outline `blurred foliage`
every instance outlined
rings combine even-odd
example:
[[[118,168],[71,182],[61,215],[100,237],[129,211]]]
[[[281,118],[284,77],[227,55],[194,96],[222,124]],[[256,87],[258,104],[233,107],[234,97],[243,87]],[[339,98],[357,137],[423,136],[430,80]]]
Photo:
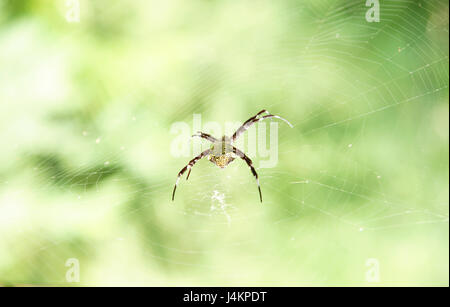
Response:
[[[66,284],[66,259],[79,259],[81,284],[94,285],[449,285],[448,165],[448,1],[381,1],[381,23],[368,23],[364,17],[368,9],[363,0],[213,1],[202,0],[134,1],[80,0],[80,22],[67,22],[66,15],[71,8],[67,1],[23,0],[0,0],[0,235],[0,284]],[[171,156],[172,124],[181,120],[192,126],[193,114],[201,114],[203,122],[242,122],[263,108],[289,119],[295,127],[279,124],[278,166],[259,170],[264,203],[259,204],[255,182],[246,164],[237,160],[223,171],[206,161],[197,163],[188,182],[181,180],[174,204],[169,201],[177,173],[191,158]],[[380,283],[367,282],[367,260],[373,258],[380,263]],[[213,198],[217,193],[225,197],[225,204]]]

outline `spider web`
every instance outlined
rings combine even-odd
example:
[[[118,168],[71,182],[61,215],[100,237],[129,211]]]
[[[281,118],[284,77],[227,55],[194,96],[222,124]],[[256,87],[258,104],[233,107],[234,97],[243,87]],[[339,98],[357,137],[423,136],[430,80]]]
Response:
[[[6,57],[0,59],[0,93],[2,117],[2,149],[0,204],[0,282],[30,284],[65,284],[66,259],[79,258],[82,284],[209,285],[366,285],[367,259],[377,259],[383,285],[448,285],[448,1],[381,1],[381,23],[366,22],[364,1],[346,1],[310,1],[215,3],[168,1],[154,10],[152,1],[137,1],[133,5],[119,1],[113,5],[101,2],[84,6],[87,18],[79,26],[63,25],[66,32],[47,39],[45,10],[30,12],[30,22],[18,21],[4,28],[0,35]],[[174,204],[169,201],[177,173],[189,159],[170,157],[170,124],[176,121],[191,123],[194,112],[211,121],[244,121],[262,108],[291,120],[294,130],[280,123],[277,167],[258,170],[264,202],[260,205],[256,184],[245,162],[237,160],[222,171],[204,159],[197,163],[188,181],[180,180]],[[102,42],[92,28],[136,45],[110,55],[105,47],[95,50],[88,43],[87,34]],[[88,66],[104,60],[106,68],[100,72],[80,69],[74,81],[67,78],[67,71],[77,60]],[[151,26],[143,31],[135,28],[147,18]],[[159,48],[142,39],[154,36]],[[86,77],[93,87],[86,87],[82,79]],[[164,30],[167,22],[177,30]],[[79,54],[92,53],[86,61]],[[28,49],[33,50],[33,57],[23,53]],[[187,78],[172,80],[178,74]],[[101,78],[112,75],[106,83]]]

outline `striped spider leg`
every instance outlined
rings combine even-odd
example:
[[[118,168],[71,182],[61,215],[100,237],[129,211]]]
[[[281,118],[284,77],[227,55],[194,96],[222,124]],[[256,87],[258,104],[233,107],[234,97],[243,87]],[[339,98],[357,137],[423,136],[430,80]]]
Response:
[[[200,137],[205,139],[213,143],[219,142],[219,140],[209,134],[198,131],[197,134],[192,135],[192,137]],[[186,178],[187,181],[191,172],[191,168],[189,168],[189,170],[188,174]]]
[[[258,175],[254,167],[251,159],[244,153],[235,147],[233,145],[233,152],[239,157],[245,161],[249,167],[252,173],[256,180],[258,187],[259,194],[260,198],[260,202],[262,203],[262,195],[259,180]]]
[[[179,172],[173,191],[172,197],[172,201],[174,200],[175,192],[180,179],[183,174],[189,169],[189,172],[186,180],[188,179],[190,172],[191,168],[194,166],[197,161],[204,157],[209,155],[211,153],[211,149],[207,149],[200,154],[194,158]]]
[[[253,124],[268,118],[276,118],[281,120],[285,122],[292,128],[293,128],[293,126],[290,122],[283,118],[279,116],[270,114],[267,110],[262,110],[242,124],[242,126],[238,128],[232,137],[232,142],[235,142],[238,137],[253,125]],[[259,115],[263,114],[264,113],[269,114],[259,117]]]
[[[192,135],[192,137],[200,137],[205,139],[213,143],[218,141],[219,140],[214,137],[208,134],[204,133],[200,131],[198,131],[197,134]]]

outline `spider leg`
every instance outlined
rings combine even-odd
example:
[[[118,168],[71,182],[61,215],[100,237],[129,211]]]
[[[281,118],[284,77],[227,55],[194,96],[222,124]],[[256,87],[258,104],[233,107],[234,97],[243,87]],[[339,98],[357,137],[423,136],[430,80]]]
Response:
[[[187,181],[190,175],[191,171],[191,169],[189,169],[189,171],[187,175],[186,180]]]
[[[213,143],[218,141],[219,140],[209,134],[198,131],[197,134],[192,135],[192,137],[200,137],[205,139]],[[189,171],[187,175],[186,179],[187,181],[189,177],[191,172],[191,169],[189,169]]]
[[[192,137],[200,137],[205,139],[209,141],[214,143],[215,142],[219,142],[217,141],[219,140],[214,137],[208,134],[204,133],[200,131],[198,131],[197,134],[192,135]]]
[[[245,121],[236,131],[233,135],[232,138],[233,141],[242,133],[246,130],[248,129],[247,125],[251,125],[252,121],[254,121],[260,114],[265,113],[270,113],[264,109],[259,112],[254,116]]]
[[[253,166],[252,160],[244,153],[235,147],[233,145],[233,152],[239,157],[245,161],[250,168],[251,171],[256,180],[258,187],[259,194],[261,203],[262,203],[262,195],[259,180],[258,175],[254,167]]]
[[[279,116],[275,115],[274,115],[268,114],[270,115],[266,115],[262,117],[255,121],[256,122],[263,120],[267,118],[275,118],[279,119],[283,121],[287,124],[292,128],[293,128],[293,125],[287,120]]]
[[[263,113],[270,114],[267,110],[263,109],[264,110],[259,111],[256,115],[250,118],[245,122],[244,123],[244,124],[253,120]]]
[[[259,112],[254,116],[250,118],[246,121],[244,122],[242,126],[246,125],[246,124],[251,122],[255,120],[258,116],[264,113],[269,114],[270,114],[267,110],[263,109],[265,110],[262,110]]]
[[[172,197],[172,202],[174,199],[174,197],[177,186],[182,175],[189,169],[189,171],[188,176],[189,176],[191,169],[195,164],[197,161],[211,153],[211,149],[207,149],[191,160],[189,162],[179,173],[174,187]]]
[[[264,110],[262,110],[254,116],[249,119],[245,122],[244,122],[242,126],[238,128],[234,134],[233,133],[232,140],[233,142],[244,132],[251,127],[254,123],[258,122],[267,118],[277,118],[285,122],[292,128],[293,128],[293,126],[290,122],[283,118],[279,116],[275,115],[271,115],[268,111]],[[258,116],[263,113],[268,113],[268,115],[263,116],[258,118]]]

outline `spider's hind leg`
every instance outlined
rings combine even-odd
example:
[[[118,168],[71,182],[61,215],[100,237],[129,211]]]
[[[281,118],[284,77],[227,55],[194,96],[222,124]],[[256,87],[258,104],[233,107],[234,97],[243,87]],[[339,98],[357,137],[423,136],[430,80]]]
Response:
[[[260,200],[261,204],[262,202],[262,194],[259,181],[258,175],[254,167],[251,159],[241,151],[235,147],[233,145],[233,153],[234,153],[239,157],[245,161],[249,167],[252,173],[256,180],[258,188]]]
[[[197,161],[211,153],[211,150],[209,149],[204,151],[203,152],[194,158],[179,172],[173,191],[172,198],[172,202],[174,199],[175,193],[180,179],[183,174],[189,169],[188,176],[187,176],[188,178],[192,167],[194,166]]]
[[[186,178],[186,182],[188,180],[191,172],[191,168],[189,168],[189,171]]]

